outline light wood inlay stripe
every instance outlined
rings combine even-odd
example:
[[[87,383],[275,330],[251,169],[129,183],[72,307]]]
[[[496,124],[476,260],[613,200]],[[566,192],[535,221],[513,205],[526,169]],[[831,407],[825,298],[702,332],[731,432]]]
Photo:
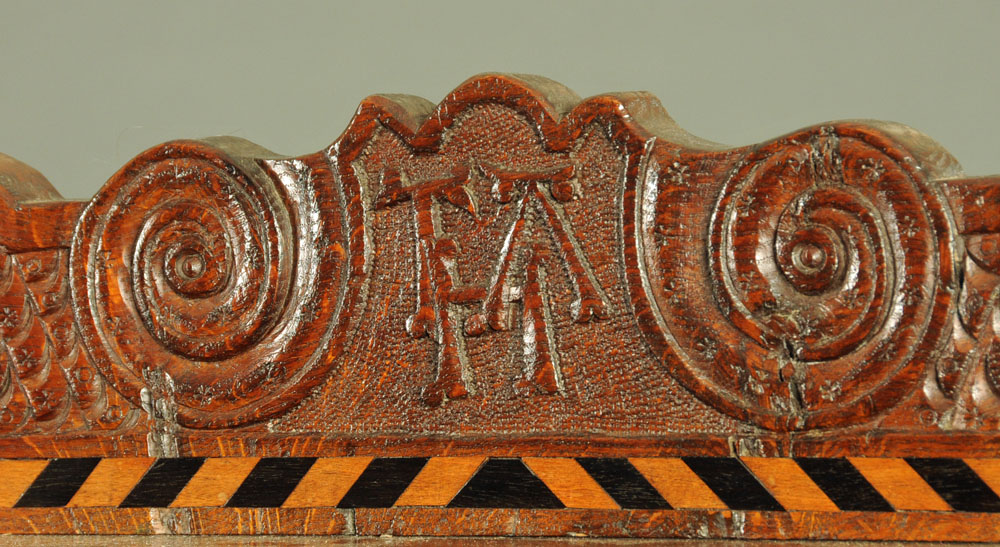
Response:
[[[284,502],[283,507],[335,507],[365,470],[373,458],[369,457],[335,457],[335,458],[318,458],[295,489]]]
[[[726,505],[680,458],[631,458],[630,462],[640,472],[671,506],[677,509],[727,509]]]
[[[133,488],[142,478],[154,460],[153,458],[107,458],[100,461],[74,496],[66,506],[71,507],[86,507],[117,506],[126,498]]]
[[[970,458],[964,460],[967,464],[983,481],[992,490],[1000,496],[1000,459],[984,459]]]
[[[814,512],[855,511],[980,511],[963,507],[977,501],[969,497],[1000,495],[1000,459],[938,459],[864,458],[746,458],[707,458],[730,463],[780,510]],[[94,458],[0,460],[0,508],[57,506],[74,507],[173,507],[219,507],[236,502],[232,495],[247,488],[247,479],[259,488],[262,459],[245,457],[157,459],[140,457],[132,458]],[[405,478],[397,477],[389,498],[381,501],[371,497],[385,487],[382,471],[372,471],[377,464],[398,462],[392,458],[352,457],[310,458],[303,468],[301,458],[264,460],[278,472],[295,463],[303,469],[285,482],[293,493],[262,506],[300,507],[383,507],[395,500],[395,506],[447,507],[483,468],[486,456],[417,458]],[[696,458],[638,458],[612,461],[628,467],[632,482],[676,509],[729,509],[723,499],[732,502],[715,482],[719,475],[706,475]],[[544,484],[553,504],[580,509],[619,509],[620,497],[588,466],[595,460],[561,457],[523,457],[518,464],[524,476]],[[917,464],[948,469],[962,466],[968,481],[979,484],[975,492],[941,486]],[[348,499],[362,480],[367,495],[348,503]],[[67,475],[77,461],[89,464],[85,471]],[[862,494],[877,500],[880,505],[860,502]],[[55,475],[54,466],[60,463],[63,475]],[[184,486],[171,504],[170,496]],[[177,467],[165,463],[191,464]],[[53,498],[56,489],[63,498]]]
[[[792,458],[765,458],[747,457],[741,459],[747,467],[782,506],[788,511],[840,511],[837,506],[822,490],[799,466]]]
[[[444,506],[448,504],[476,472],[486,457],[473,456],[471,457],[436,457],[429,459],[423,468],[395,503],[396,506]]]
[[[619,509],[618,505],[604,490],[580,465],[574,458],[539,458],[527,457],[522,460],[535,475],[544,482],[552,492],[568,508],[603,509]]]
[[[226,504],[258,462],[259,458],[254,457],[208,458],[174,501],[171,507],[219,507]]]
[[[847,458],[872,486],[898,511],[950,511],[951,507],[921,478],[905,460],[897,458],[858,458]]]
[[[47,465],[49,460],[0,460],[0,477],[3,481],[3,486],[0,490],[0,507],[9,508],[13,506]]]

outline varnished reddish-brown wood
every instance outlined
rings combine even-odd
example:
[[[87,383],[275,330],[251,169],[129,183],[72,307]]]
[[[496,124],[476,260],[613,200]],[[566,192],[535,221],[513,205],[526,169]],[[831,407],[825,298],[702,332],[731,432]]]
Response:
[[[433,508],[358,509],[355,524],[360,535],[430,535],[508,536],[619,537],[649,538],[674,537],[694,539],[717,538],[740,539],[777,539],[782,538],[909,541],[955,541],[958,537],[968,541],[997,542],[999,522],[995,515],[949,514],[929,512],[911,514],[843,513],[749,513],[726,511],[665,511],[631,510],[626,511],[477,509],[459,511]]]
[[[255,535],[352,535],[354,530],[343,511],[329,508],[308,509],[238,508],[193,508],[181,513],[154,511],[144,508],[101,508],[32,509],[0,509],[0,534],[119,534],[126,533],[144,535],[156,534]]]
[[[93,481],[64,507],[0,510],[0,531],[216,533],[235,521],[239,533],[288,533],[671,536],[690,537],[996,540],[992,514],[933,513],[951,507],[905,458],[962,458],[987,491],[998,488],[994,458],[1000,454],[1000,177],[967,177],[948,152],[912,128],[884,122],[836,122],[799,130],[758,145],[730,148],[698,139],[676,126],[653,96],[638,92],[582,98],[544,78],[489,74],[467,80],[436,105],[408,95],[365,98],[346,130],[322,152],[284,158],[236,138],[174,141],[152,148],[124,165],[88,203],[63,200],[38,171],[0,154],[0,468],[20,469],[25,488],[44,478],[36,459],[103,457]],[[122,502],[156,458],[211,457],[168,509],[75,509],[96,499]],[[733,511],[680,457],[734,457],[787,512]],[[897,513],[847,513],[790,457],[835,458],[882,495]],[[268,458],[314,458],[281,509],[222,507]],[[540,479],[551,491],[529,509],[444,507],[479,478],[502,490],[489,465]],[[423,469],[398,467],[395,498],[418,508],[337,507],[350,491],[322,488],[337,476],[359,481],[384,458],[432,458]],[[675,511],[616,509],[642,489],[615,493],[576,457],[632,462],[599,464],[639,477]],[[80,517],[110,520],[85,527]],[[541,509],[554,499],[568,509]]]
[[[43,175],[34,169],[0,152],[0,216],[3,220],[3,247],[8,252],[18,252],[65,247],[70,245],[73,228],[85,203],[65,201]]]

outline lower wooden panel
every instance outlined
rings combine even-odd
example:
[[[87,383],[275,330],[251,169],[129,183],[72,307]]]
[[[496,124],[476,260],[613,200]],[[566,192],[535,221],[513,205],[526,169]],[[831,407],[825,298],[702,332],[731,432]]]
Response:
[[[32,508],[0,509],[0,534],[136,534],[259,535],[264,534],[287,535],[336,535],[353,533],[353,515],[349,512],[331,508],[298,509],[294,508],[186,508],[180,509],[103,507],[65,508]]]
[[[918,512],[896,513],[846,512],[779,512],[692,510],[483,509],[412,507],[408,508],[311,509],[291,508],[195,508],[171,509],[107,508],[42,508],[0,509],[0,534],[197,534],[415,536],[518,536],[553,537],[785,539],[807,539],[1000,542],[1000,514]]]
[[[490,535],[648,538],[811,539],[925,541],[949,541],[1000,542],[1000,514],[885,513],[842,512],[836,513],[794,512],[630,510],[552,510],[393,508],[392,509],[356,509],[355,523],[358,535],[419,535],[432,536],[453,535],[486,536]]]

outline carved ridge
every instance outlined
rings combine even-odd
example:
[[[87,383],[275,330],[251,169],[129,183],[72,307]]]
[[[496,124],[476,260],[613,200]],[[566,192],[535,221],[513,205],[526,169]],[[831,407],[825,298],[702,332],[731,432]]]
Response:
[[[299,161],[301,172],[267,174],[260,166],[225,152],[226,146],[239,153],[239,143],[179,141],[147,151],[117,173],[82,214],[72,252],[71,273],[77,321],[95,364],[117,389],[138,405],[143,398],[160,401],[181,424],[196,427],[226,427],[259,420],[298,402],[284,395],[308,391],[330,364],[319,345],[302,343],[304,320],[315,309],[326,310],[321,318],[336,326],[340,276],[336,273],[345,253],[336,243],[318,249],[313,243],[318,230],[328,239],[337,239],[339,212],[331,208],[316,226],[317,200],[337,189],[334,184],[318,185],[312,180],[326,177],[325,164],[308,158]],[[185,187],[187,198],[157,201],[159,194],[175,192],[179,185]],[[140,317],[146,329],[122,329],[121,324]],[[129,292],[121,296],[119,287],[126,287]]]
[[[657,363],[708,406],[765,429],[786,430],[844,427],[869,422],[912,397],[930,362],[940,390],[924,389],[936,412],[949,412],[959,383],[976,395],[975,407],[992,408],[1000,368],[984,356],[991,353],[990,306],[968,309],[975,300],[992,301],[993,278],[966,272],[995,269],[994,226],[971,213],[999,200],[988,179],[957,179],[957,163],[929,139],[900,125],[848,122],[816,126],[752,147],[724,148],[686,134],[671,121],[656,99],[644,93],[610,94],[582,100],[566,88],[542,78],[487,74],[467,80],[437,105],[409,96],[374,96],[364,100],[343,134],[321,153],[286,159],[235,141],[179,141],[149,150],[118,172],[82,212],[73,202],[32,203],[30,185],[22,208],[11,196],[0,201],[13,217],[53,218],[52,229],[35,231],[22,219],[8,249],[73,248],[69,273],[76,320],[89,354],[105,379],[138,407],[144,390],[168,410],[163,415],[185,427],[231,428],[277,417],[298,405],[344,362],[342,351],[358,327],[351,317],[367,306],[376,248],[374,221],[405,200],[413,208],[416,303],[405,325],[411,337],[431,336],[440,352],[424,399],[435,406],[470,393],[461,340],[509,330],[513,319],[522,325],[524,369],[517,385],[553,395],[563,391],[560,339],[570,332],[553,300],[573,295],[571,316],[579,325],[607,313],[607,296],[593,269],[618,269],[628,311]],[[459,155],[449,175],[414,177],[391,169],[359,175],[362,160],[384,128],[405,144],[414,162],[437,158],[471,112],[499,124],[504,118],[490,106],[526,119],[544,153],[565,160],[561,167],[490,164]],[[580,228],[563,211],[580,197],[577,178],[586,166],[572,156],[590,127],[607,139],[624,167],[615,181],[618,202],[597,205],[618,215],[612,262],[594,263],[578,237]],[[509,243],[528,250],[501,249],[491,266],[494,279],[485,285],[461,285],[455,269],[466,259],[461,242],[436,224],[452,210],[465,210],[483,231],[478,199],[469,186],[492,183],[489,194]],[[181,195],[181,180],[206,185],[200,196],[153,202],[134,189]],[[71,243],[60,223],[75,214],[81,216]],[[949,330],[954,322],[975,343],[976,351]],[[448,306],[464,306],[458,317],[449,319]],[[705,310],[703,319],[688,318],[689,310]],[[515,280],[508,282],[511,261],[517,261]],[[534,235],[522,237],[526,217]],[[125,327],[137,318],[144,330]],[[666,267],[671,251],[680,262]]]

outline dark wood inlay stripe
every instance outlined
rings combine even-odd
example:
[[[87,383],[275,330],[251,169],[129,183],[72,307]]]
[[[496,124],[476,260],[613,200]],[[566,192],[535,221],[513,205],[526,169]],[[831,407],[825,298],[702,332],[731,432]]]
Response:
[[[726,457],[683,457],[683,461],[700,477],[730,509],[739,510],[774,511],[785,511],[782,506],[738,459]]]
[[[428,458],[376,458],[369,465],[340,501],[338,508],[370,508],[391,507],[427,463]]]
[[[119,506],[124,507],[168,507],[200,468],[206,458],[188,457],[162,458],[156,460]]]
[[[520,459],[489,459],[450,502],[449,507],[476,508],[564,508],[563,504],[542,481],[531,472]]]
[[[907,458],[906,460],[921,477],[956,511],[1000,513],[1000,498],[963,460],[943,458],[938,459],[922,458]]]
[[[797,464],[842,511],[869,511],[892,512],[894,508],[865,478],[848,460],[840,458],[796,458]]]
[[[317,459],[312,457],[287,457],[285,458],[261,458],[254,468],[226,504],[227,507],[280,507],[292,492]]]
[[[671,509],[670,505],[628,460],[623,458],[577,458],[578,462],[611,497],[624,509]]]
[[[66,459],[52,459],[19,499],[14,507],[61,507],[66,505],[76,493],[102,458],[64,458]]]

